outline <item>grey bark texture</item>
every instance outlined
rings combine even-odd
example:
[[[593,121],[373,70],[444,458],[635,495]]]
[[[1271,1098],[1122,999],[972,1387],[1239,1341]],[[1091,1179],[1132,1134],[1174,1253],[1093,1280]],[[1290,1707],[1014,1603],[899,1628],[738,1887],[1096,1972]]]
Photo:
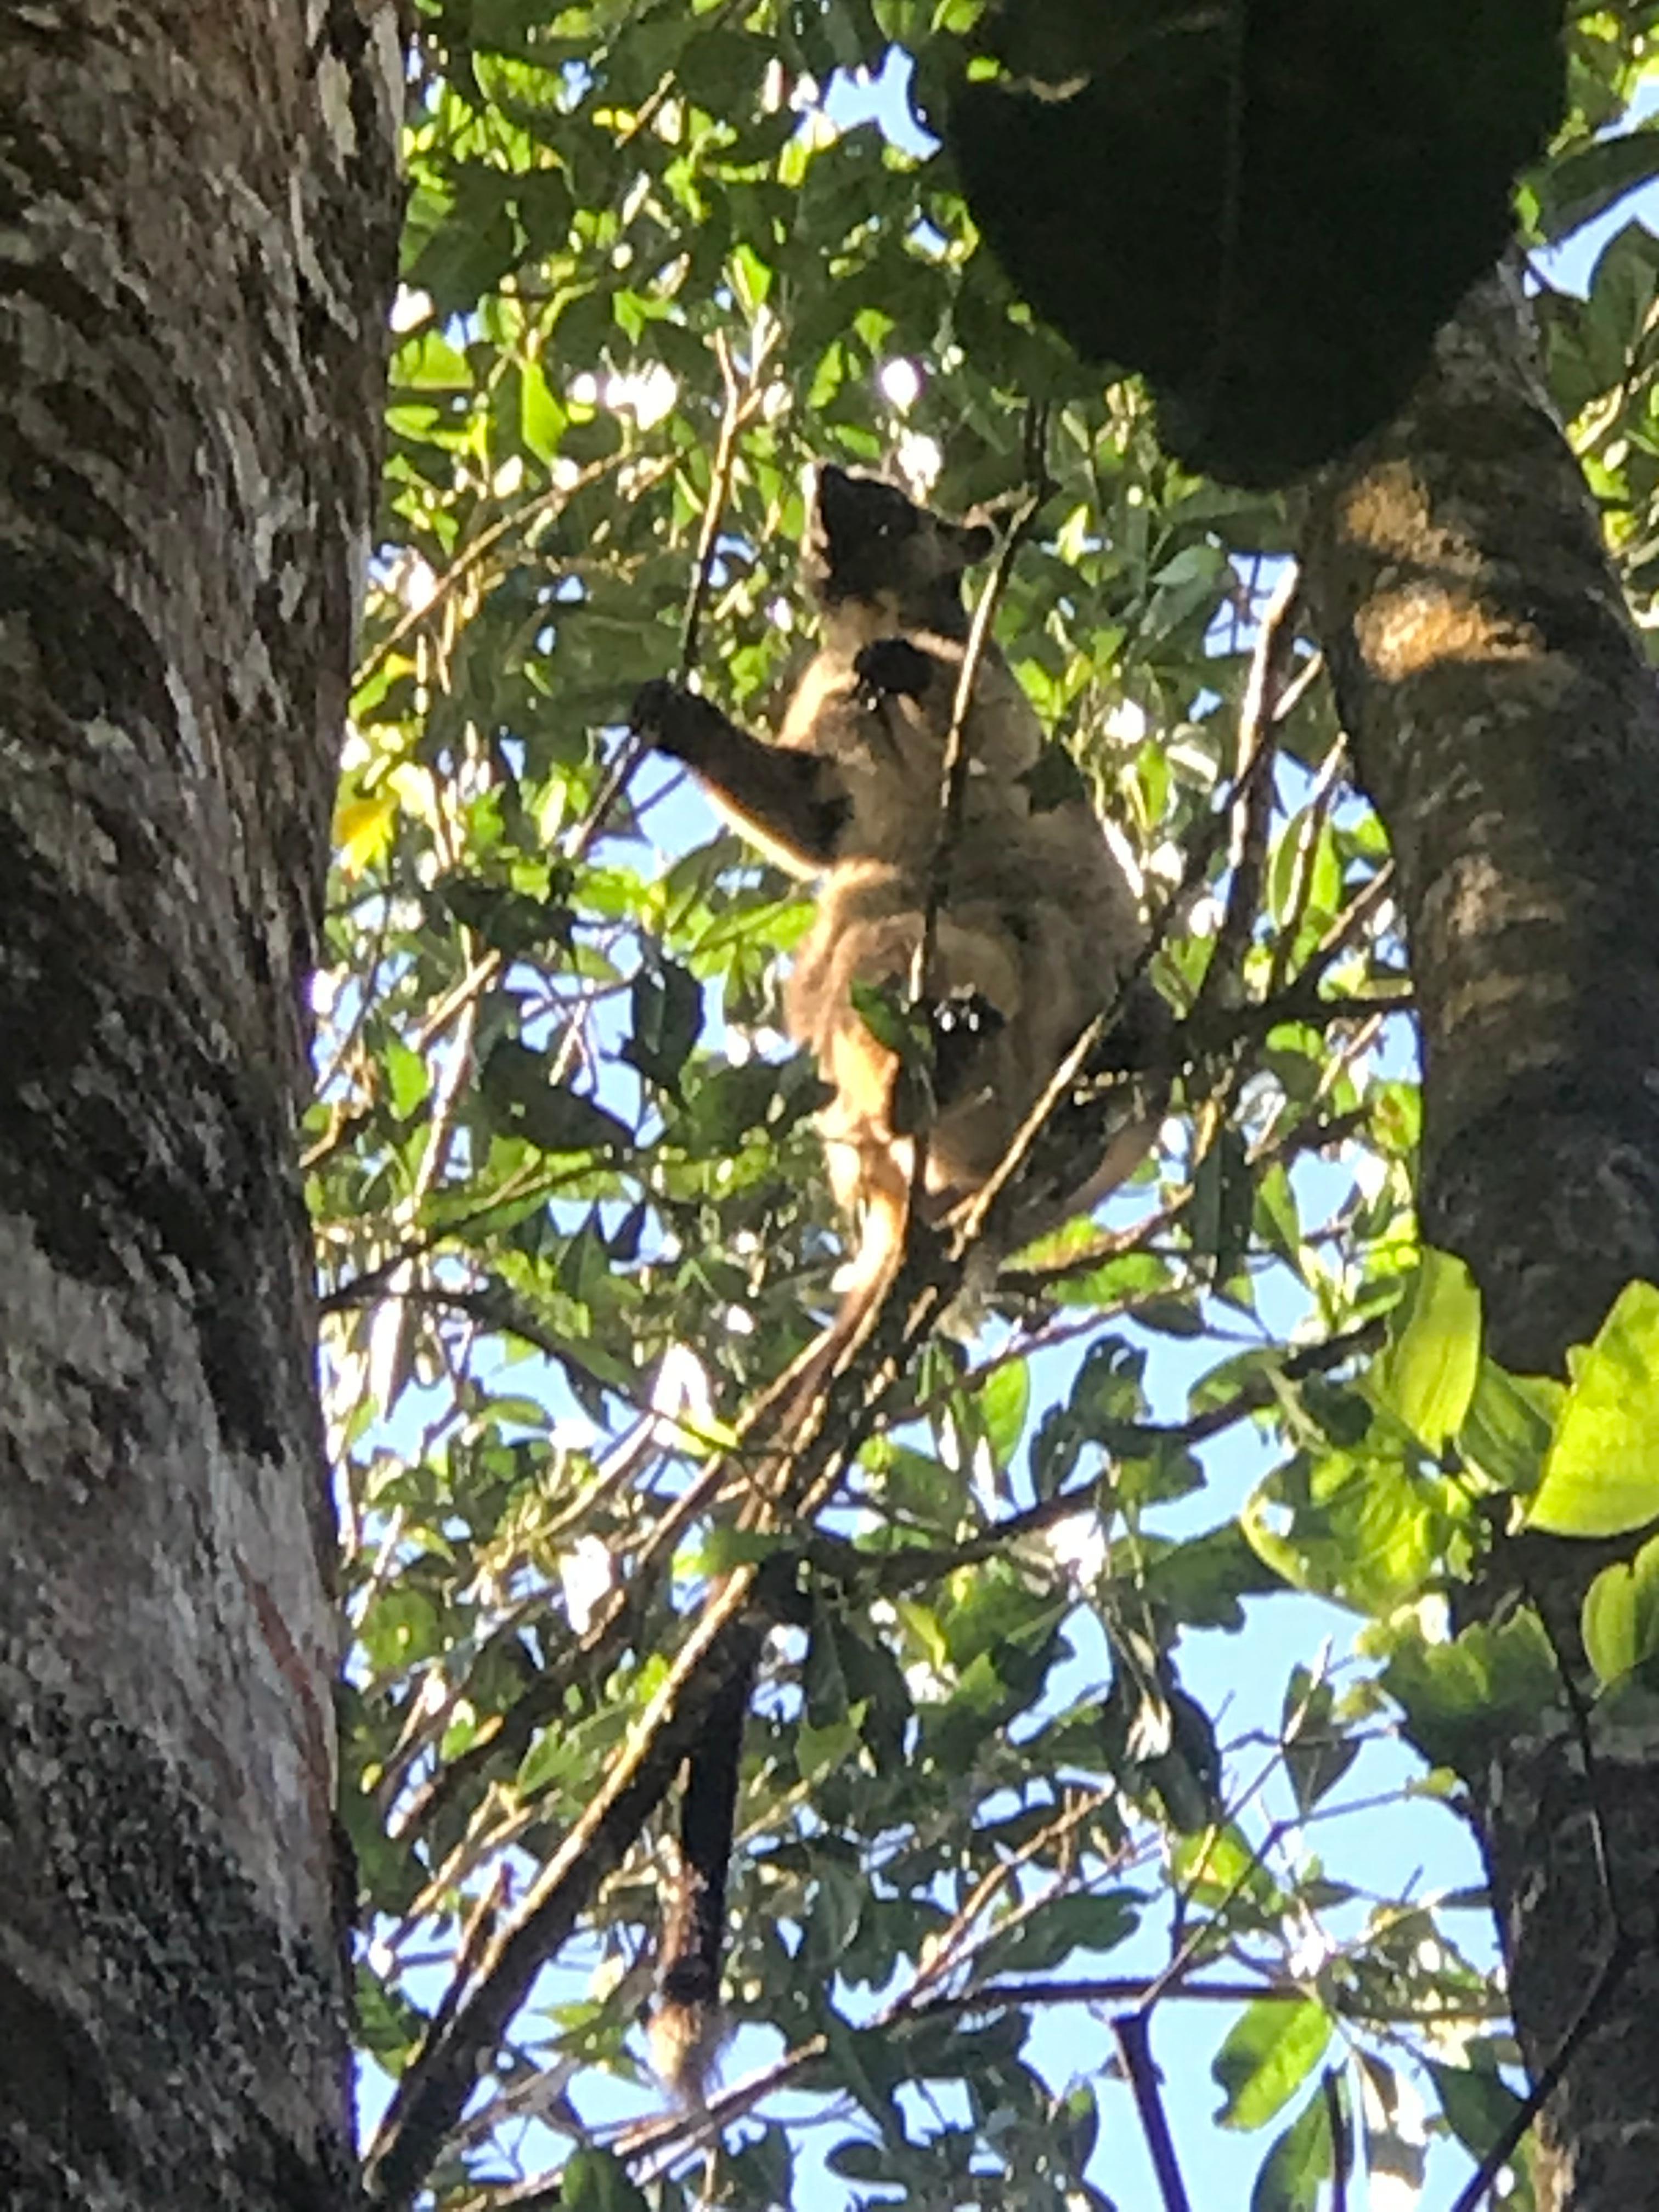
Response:
[[[337,1632],[328,1588],[331,1526],[313,1387],[307,1233],[291,1157],[307,1080],[304,997],[313,957],[352,630],[375,501],[386,312],[393,278],[402,71],[391,0],[9,0],[0,12],[0,2205],[35,2208],[337,2207],[351,2186],[341,1869],[331,1826]]]
[[[1403,416],[1311,495],[1304,580],[1358,774],[1391,835],[1420,1018],[1425,1108],[1419,1206],[1425,1238],[1466,1257],[1480,1286],[1489,1349],[1512,1369],[1564,1372],[1566,1346],[1592,1336],[1615,1294],[1632,1276],[1659,1277],[1659,690],[1605,553],[1595,504],[1534,376],[1524,311],[1507,277],[1480,287],[1440,341],[1436,363]],[[1540,2203],[1545,2212],[1645,2212],[1659,2206],[1659,1977],[1651,1900],[1659,1895],[1659,1727],[1636,1709],[1585,1718],[1591,1761],[1565,1695],[1526,1735],[1494,1732],[1463,1764],[1507,1958],[1516,2028],[1534,2075],[1556,2051],[1614,1938],[1615,1918],[1635,1945],[1634,1963],[1540,2120]],[[1570,1680],[1588,1698],[1577,1625],[1583,1589],[1609,1547],[1531,1538],[1493,1547],[1469,1606],[1492,1614],[1516,1595],[1540,1605]],[[1610,1882],[1598,1863],[1598,1829],[1608,1849]]]
[[[1481,288],[1441,340],[1437,366],[1404,415],[1315,499],[1307,545],[1307,584],[1357,767],[1393,840],[1419,1001],[1425,1085],[1420,1210],[1425,1237],[1466,1257],[1483,1290],[1492,1351],[1513,1370],[1559,1370],[1565,1346],[1592,1336],[1614,1294],[1635,1275],[1659,1279],[1659,904],[1651,888],[1659,844],[1659,688],[1628,617],[1582,473],[1531,374],[1506,279]]]

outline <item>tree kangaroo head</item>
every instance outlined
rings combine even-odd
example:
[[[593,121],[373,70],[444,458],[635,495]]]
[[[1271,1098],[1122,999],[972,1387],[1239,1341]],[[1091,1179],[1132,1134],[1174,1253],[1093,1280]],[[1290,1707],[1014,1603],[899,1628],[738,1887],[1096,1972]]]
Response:
[[[915,504],[899,488],[879,477],[826,464],[817,469],[802,556],[803,581],[823,617],[827,643],[849,617],[863,638],[920,630],[959,637],[966,629],[960,582],[966,568],[989,555],[994,534],[982,525],[954,523]]]

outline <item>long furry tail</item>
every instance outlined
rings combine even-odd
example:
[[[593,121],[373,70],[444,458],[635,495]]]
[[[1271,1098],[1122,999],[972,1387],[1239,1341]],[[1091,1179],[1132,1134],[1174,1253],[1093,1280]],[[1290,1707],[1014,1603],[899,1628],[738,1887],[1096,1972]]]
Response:
[[[759,1656],[736,1671],[710,1708],[703,1736],[688,1759],[680,1809],[678,1866],[665,1913],[655,2004],[648,2027],[653,2061],[660,2079],[687,2101],[698,2102],[726,2033],[719,1994],[725,1936],[726,1876],[732,1845],[744,1724]]]
[[[687,2103],[699,2103],[727,2031],[719,1999],[726,1928],[726,1887],[733,1839],[744,1726],[764,1641],[763,1630],[745,1662],[738,1666],[714,1698],[701,1738],[687,1759],[680,1805],[678,1863],[665,1911],[656,2001],[647,2026],[653,2064],[663,2082]],[[744,1441],[786,1449],[797,1439],[837,1365],[884,1293],[902,1253],[906,1206],[896,1199],[868,1210],[852,1278],[835,1318],[774,1387]]]

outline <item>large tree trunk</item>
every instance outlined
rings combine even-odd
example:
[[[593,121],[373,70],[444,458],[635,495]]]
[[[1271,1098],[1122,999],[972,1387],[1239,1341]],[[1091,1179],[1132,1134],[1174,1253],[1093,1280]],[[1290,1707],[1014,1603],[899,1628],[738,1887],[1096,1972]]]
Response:
[[[328,813],[358,582],[376,495],[374,441],[397,209],[392,152],[402,88],[393,10],[379,0],[14,0],[0,8],[0,2201],[17,2206],[332,2208],[350,2175],[340,1872],[331,1831],[337,1631],[327,1590],[331,1525],[313,1390],[307,1241],[291,1154],[307,1076],[303,1000],[320,910]]]
[[[1419,1211],[1425,1239],[1467,1257],[1481,1287],[1490,1349],[1511,1368],[1562,1371],[1567,1346],[1592,1336],[1615,1292],[1634,1275],[1659,1279],[1659,690],[1628,617],[1581,472],[1534,379],[1520,304],[1505,280],[1482,287],[1441,340],[1436,365],[1402,418],[1313,496],[1305,580],[1359,775],[1390,831],[1420,1013],[1425,1098]],[[1616,1733],[1596,1729],[1593,1788],[1564,1703],[1527,1738],[1493,1735],[1466,1772],[1510,1966],[1516,2023],[1534,2072],[1555,2051],[1613,1937],[1591,1807],[1606,1827],[1615,1895],[1635,1903],[1659,1888],[1659,1733],[1626,1713]],[[1553,2212],[1659,2208],[1659,1955],[1644,1951],[1544,2115],[1544,2204]],[[1568,1669],[1583,1670],[1575,1624],[1593,1547],[1529,1540],[1526,1594],[1540,1601]],[[1506,1547],[1488,1564],[1474,1608],[1490,1611],[1515,1563]]]

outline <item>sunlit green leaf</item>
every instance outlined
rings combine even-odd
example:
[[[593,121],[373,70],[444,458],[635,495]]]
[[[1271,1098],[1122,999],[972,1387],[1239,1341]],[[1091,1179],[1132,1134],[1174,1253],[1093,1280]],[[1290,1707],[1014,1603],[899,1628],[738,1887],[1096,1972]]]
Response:
[[[1632,1672],[1659,1650],[1659,1537],[1643,1544],[1632,1560],[1617,1562],[1601,1571],[1591,1583],[1583,1603],[1582,1629],[1586,1652],[1599,1677],[1605,1684]]]
[[[1466,1462],[1498,1485],[1522,1492],[1531,1490],[1538,1480],[1564,1396],[1564,1388],[1552,1377],[1511,1376],[1488,1359],[1482,1360],[1474,1393],[1457,1437],[1458,1450]]]
[[[1534,1731],[1543,1715],[1563,1698],[1559,1664],[1541,1624],[1531,1608],[1522,1608],[1496,1627],[1480,1623],[1465,1629],[1454,1641],[1430,1641],[1408,1626],[1396,1633],[1382,1679],[1405,1712],[1407,1733],[1432,1762],[1453,1765],[1474,1746],[1490,1742],[1495,1731]]]
[[[1532,1526],[1559,1535],[1606,1536],[1635,1529],[1659,1516],[1659,1288],[1637,1281],[1624,1290],[1575,1369],[1527,1517]]]
[[[1311,2001],[1287,2002],[1262,1999],[1249,2005],[1230,2030],[1212,2064],[1212,2074],[1225,2095],[1217,2117],[1222,2125],[1246,2131],[1261,2126],[1279,2111],[1322,2057],[1333,2030],[1330,2016],[1322,2005]]]
[[[1426,1247],[1392,1325],[1389,1346],[1375,1365],[1372,1380],[1378,1402],[1393,1413],[1432,1451],[1437,1452],[1462,1425],[1474,1392],[1480,1364],[1480,1311],[1479,1296],[1464,1261]]]
[[[1371,1613],[1381,1613],[1421,1590],[1455,1527],[1455,1492],[1384,1449],[1362,1455],[1333,1450],[1316,1455],[1301,1453],[1256,1487],[1241,1516],[1241,1526],[1261,1559],[1291,1583]]]

